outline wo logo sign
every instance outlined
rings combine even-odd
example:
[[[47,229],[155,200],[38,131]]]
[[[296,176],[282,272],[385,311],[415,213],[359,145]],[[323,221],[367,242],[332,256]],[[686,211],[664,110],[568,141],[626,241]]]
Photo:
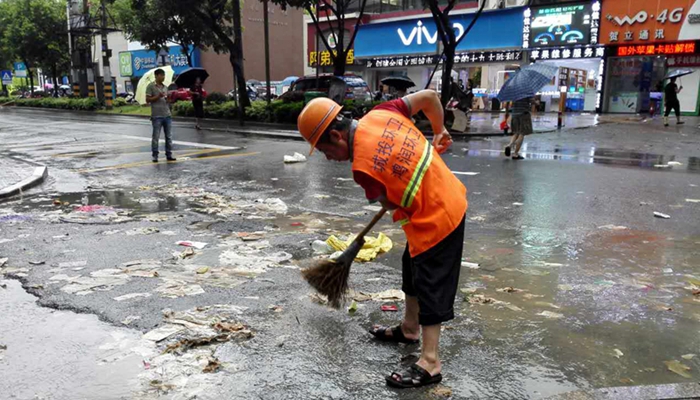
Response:
[[[423,25],[422,21],[419,20],[407,36],[401,28],[397,28],[397,32],[404,46],[410,46],[413,44],[422,45],[424,41],[429,44],[437,44],[438,33],[436,28],[434,34],[431,35],[427,27]],[[453,27],[455,30],[457,41],[464,35],[464,28],[462,24],[454,22]]]

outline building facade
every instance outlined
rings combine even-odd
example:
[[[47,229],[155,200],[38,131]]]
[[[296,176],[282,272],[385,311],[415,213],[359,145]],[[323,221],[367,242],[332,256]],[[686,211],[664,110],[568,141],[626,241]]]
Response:
[[[697,71],[700,66],[700,0],[604,0],[602,7],[601,30],[601,42],[606,45],[609,56],[606,69],[606,87],[602,111],[614,113],[637,113],[661,109],[663,94],[663,88],[667,81],[663,79],[670,70],[681,67],[689,69],[696,72],[681,78],[678,85],[684,88],[679,97],[682,113],[689,115],[700,115],[700,75]]]
[[[564,110],[578,112],[600,112],[604,79],[606,48],[600,44],[600,24],[602,4],[599,0],[591,1],[535,6],[524,10],[523,48],[528,50],[530,61],[552,65],[558,67],[557,73],[550,83],[541,90],[539,98],[543,112],[559,111],[561,100],[566,99]],[[562,96],[562,92],[566,92],[566,96]]]
[[[416,83],[416,87],[409,90],[418,90],[426,87],[441,90],[441,67],[432,75],[436,67],[440,63],[441,45],[432,15],[422,8],[421,1],[407,1],[385,2],[368,2],[365,16],[359,25],[354,47],[347,60],[347,71],[362,76],[373,91],[380,89],[382,79],[391,76],[406,76]],[[524,22],[522,4],[527,1],[490,1],[487,5],[496,9],[484,11],[464,40],[457,47],[454,70],[454,80],[472,81],[475,85],[476,103],[477,108],[490,109],[492,100],[514,67],[526,61],[521,47]],[[314,74],[317,68],[323,73],[333,72],[328,57],[322,54],[327,51],[321,41],[316,52],[316,30],[310,18],[307,18],[306,63],[306,75]],[[478,2],[459,4],[449,15],[457,35],[461,36],[473,20],[477,10]],[[351,24],[346,24],[346,38],[352,35],[358,15],[352,14],[347,16]],[[325,24],[321,24],[321,35],[331,35]]]
[[[270,2],[268,11],[269,29],[270,77],[271,81],[281,81],[290,76],[301,76],[304,71],[304,15],[302,10],[291,8],[284,10]],[[245,2],[242,10],[243,30],[244,71],[246,79],[253,79],[265,82],[265,71],[263,4],[258,1]],[[205,88],[209,93],[214,91],[225,93],[233,89],[233,73],[228,54],[218,54],[210,50],[201,52],[201,65],[209,72],[210,76],[205,83]]]
[[[280,81],[290,76],[300,76],[303,72],[304,55],[303,51],[304,23],[302,10],[289,8],[285,11],[277,6],[270,4],[269,9],[270,77],[272,81]],[[112,74],[116,80],[117,92],[133,91],[139,79],[147,71],[163,63],[156,51],[149,50],[137,42],[128,42],[121,32],[109,34],[109,45],[113,51],[111,61]],[[243,31],[244,69],[246,79],[265,80],[264,26],[263,21],[262,2],[246,2],[242,11]],[[205,68],[210,75],[203,86],[209,93],[214,92],[227,93],[234,88],[233,70],[230,63],[228,54],[218,54],[211,49],[192,49],[192,66]],[[187,59],[180,46],[174,43],[168,43],[168,53],[165,57],[166,63],[172,66],[176,73],[181,72],[190,67]],[[94,62],[101,62],[101,57],[96,57]],[[99,45],[99,35],[95,39]]]

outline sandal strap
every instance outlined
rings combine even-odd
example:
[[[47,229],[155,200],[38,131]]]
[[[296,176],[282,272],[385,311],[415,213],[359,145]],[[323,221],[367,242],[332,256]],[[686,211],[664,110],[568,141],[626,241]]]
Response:
[[[412,377],[418,376],[419,377],[418,381],[423,381],[428,380],[432,378],[432,376],[428,371],[421,367],[416,363],[417,364],[413,364],[410,368],[410,371],[415,372],[415,374],[411,373]]]

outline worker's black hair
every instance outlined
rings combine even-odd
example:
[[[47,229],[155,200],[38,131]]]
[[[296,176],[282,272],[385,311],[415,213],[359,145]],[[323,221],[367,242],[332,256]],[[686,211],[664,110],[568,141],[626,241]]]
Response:
[[[154,75],[165,75],[165,74],[164,70],[159,68],[155,70]]]
[[[330,132],[333,130],[344,132],[345,131],[349,131],[352,121],[352,119],[339,115],[329,126],[324,132],[317,143],[320,144],[330,143]]]

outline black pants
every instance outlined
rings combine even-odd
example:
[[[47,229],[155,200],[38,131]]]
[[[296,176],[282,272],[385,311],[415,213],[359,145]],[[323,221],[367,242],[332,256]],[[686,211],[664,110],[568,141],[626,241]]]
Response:
[[[665,117],[669,116],[672,109],[676,112],[675,113],[676,117],[680,117],[680,104],[679,100],[673,100],[671,101],[666,101],[666,105],[665,103],[666,108],[665,113]]]
[[[419,314],[419,324],[426,326],[433,325],[448,321],[454,318],[454,307],[455,297],[458,289],[464,238],[465,218],[463,217],[459,226],[437,245],[412,259],[407,245],[402,260],[402,290],[408,296],[417,297],[420,309]]]

